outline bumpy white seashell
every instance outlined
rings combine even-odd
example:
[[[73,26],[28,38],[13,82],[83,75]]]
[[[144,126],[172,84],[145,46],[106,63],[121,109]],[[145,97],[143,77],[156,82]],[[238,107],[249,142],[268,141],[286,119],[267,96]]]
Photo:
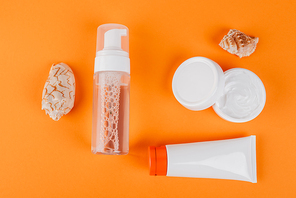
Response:
[[[255,50],[256,48],[256,46],[259,40],[259,38],[249,36],[239,31],[240,30],[231,29],[228,33],[228,34],[224,36],[219,45],[225,50],[232,54],[234,54],[240,57],[241,58],[242,57],[251,55]]]
[[[61,117],[61,116],[65,115],[70,112],[74,105],[75,95],[75,80],[73,72],[69,66],[64,63],[57,64],[53,64],[49,73],[49,75],[44,87],[42,97],[42,107],[45,111],[53,120],[58,121]]]

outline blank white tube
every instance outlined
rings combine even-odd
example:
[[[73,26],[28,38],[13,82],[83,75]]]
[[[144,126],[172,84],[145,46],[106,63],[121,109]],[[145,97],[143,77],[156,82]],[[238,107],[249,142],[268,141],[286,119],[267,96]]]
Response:
[[[180,144],[172,145],[167,145],[158,153],[158,148],[150,147],[150,174],[155,175],[162,175],[178,177],[212,178],[221,179],[225,179],[246,181],[254,183],[257,183],[256,160],[256,136],[251,136],[247,137],[225,140],[201,142],[197,143]],[[166,174],[157,174],[158,170],[165,170]],[[166,164],[163,159],[166,153]],[[154,156],[153,155],[153,149],[155,149]],[[166,170],[162,167],[166,165]]]

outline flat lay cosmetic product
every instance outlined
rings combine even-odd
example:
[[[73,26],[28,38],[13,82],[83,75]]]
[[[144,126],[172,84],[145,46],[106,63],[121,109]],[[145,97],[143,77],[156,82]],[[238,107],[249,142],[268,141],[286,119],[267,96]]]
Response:
[[[222,95],[213,106],[213,108],[218,115],[222,118],[229,121],[238,123],[242,122],[246,122],[251,120],[255,118],[260,114],[264,107],[266,99],[266,94],[264,86],[262,82],[258,76],[252,72],[246,69],[240,68],[233,68],[225,71],[225,86],[224,91]]]
[[[105,24],[98,27],[97,34],[97,45],[93,83],[94,92],[93,93],[93,117],[92,140],[91,149],[93,154],[121,155],[128,154],[129,150],[129,108],[130,86],[130,75],[129,42],[129,34],[128,29],[126,26],[118,24]]]
[[[230,30],[227,35],[225,35],[219,44],[220,47],[232,54],[234,54],[240,57],[240,58],[244,57],[249,56],[255,51],[258,41],[259,43],[259,39],[260,38],[256,37],[249,36],[238,30],[234,29],[230,29]]]
[[[49,75],[44,87],[42,97],[42,110],[45,110],[46,114],[48,114],[54,121],[58,121],[62,116],[68,114],[74,106],[75,96],[75,78],[72,70],[67,64],[63,63],[53,64],[50,70]]]
[[[213,106],[216,113],[222,118],[228,121],[233,122],[240,123],[249,121],[257,117],[262,111],[265,105],[266,97],[266,92],[263,83],[257,75],[247,69],[235,68],[228,70],[224,73],[219,65],[210,59],[202,57],[194,57],[187,60],[180,65],[176,71],[173,78],[172,85],[173,94],[179,103],[190,110],[199,111]]]
[[[197,111],[206,109],[212,106],[218,99],[222,94],[225,83],[225,79],[223,71],[219,65],[215,62],[207,58],[203,57],[194,57],[187,60],[180,65],[176,71],[173,78],[172,87],[175,98],[185,107],[191,110]]]
[[[150,146],[148,150],[149,154],[149,163],[150,175],[158,176],[186,177],[224,179],[246,181],[254,183],[257,183],[256,158],[256,136],[252,136],[240,138],[224,140],[182,144],[169,145],[158,147]]]

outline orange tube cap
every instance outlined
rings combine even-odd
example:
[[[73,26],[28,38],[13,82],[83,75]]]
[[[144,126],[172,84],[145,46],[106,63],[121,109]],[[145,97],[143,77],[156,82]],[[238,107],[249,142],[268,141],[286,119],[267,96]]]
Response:
[[[166,147],[164,146],[159,147],[151,146],[148,148],[149,158],[149,169],[150,175],[159,176],[166,176],[167,172],[167,154]]]

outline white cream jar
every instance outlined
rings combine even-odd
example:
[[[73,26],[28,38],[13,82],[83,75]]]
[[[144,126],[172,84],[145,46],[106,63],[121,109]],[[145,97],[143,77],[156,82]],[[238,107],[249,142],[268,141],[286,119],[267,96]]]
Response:
[[[255,118],[260,114],[264,107],[266,99],[266,94],[264,86],[262,82],[258,76],[249,70],[240,68],[234,68],[223,72],[220,66],[212,60],[202,57],[194,57],[187,60],[180,65],[176,71],[173,78],[172,87],[175,98],[185,107],[191,110],[202,110],[212,106],[217,114],[222,118],[229,121],[238,123],[250,121]]]

